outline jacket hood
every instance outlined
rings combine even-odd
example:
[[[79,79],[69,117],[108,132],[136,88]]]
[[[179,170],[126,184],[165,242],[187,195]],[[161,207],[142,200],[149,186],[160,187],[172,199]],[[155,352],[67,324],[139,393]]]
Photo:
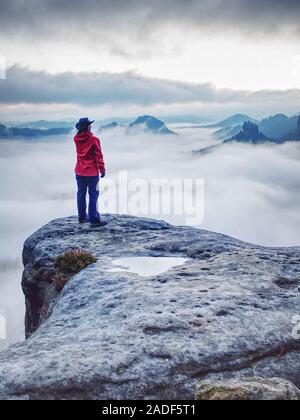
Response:
[[[93,137],[93,134],[90,132],[82,132],[77,134],[76,134],[74,138],[74,141],[77,142],[84,142],[88,140],[92,137]]]

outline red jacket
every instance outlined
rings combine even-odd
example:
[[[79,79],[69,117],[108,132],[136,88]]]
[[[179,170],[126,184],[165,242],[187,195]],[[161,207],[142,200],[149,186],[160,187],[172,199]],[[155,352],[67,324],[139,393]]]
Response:
[[[76,146],[77,156],[77,163],[75,169],[75,174],[83,176],[97,176],[101,173],[105,173],[105,165],[104,161],[101,147],[100,140],[96,137],[90,132],[82,132],[74,137],[74,141]]]

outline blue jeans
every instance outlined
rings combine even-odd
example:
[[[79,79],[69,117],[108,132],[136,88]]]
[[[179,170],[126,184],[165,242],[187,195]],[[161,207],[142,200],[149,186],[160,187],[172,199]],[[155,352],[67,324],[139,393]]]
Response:
[[[98,212],[98,208],[97,203],[99,195],[98,182],[99,184],[99,176],[82,176],[76,175],[76,177],[78,188],[77,196],[78,218],[79,222],[83,222],[88,219],[90,223],[96,223],[100,221],[100,216]],[[85,209],[87,209],[86,198],[87,191],[88,191],[89,196],[88,217]]]

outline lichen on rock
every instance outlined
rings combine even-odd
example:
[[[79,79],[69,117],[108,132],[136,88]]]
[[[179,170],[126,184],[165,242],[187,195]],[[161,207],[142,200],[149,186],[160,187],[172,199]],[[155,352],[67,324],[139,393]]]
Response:
[[[288,381],[280,378],[273,378],[269,379],[253,377],[254,378],[243,378],[224,381],[219,381],[207,380],[198,383],[196,389],[196,400],[276,400],[300,400],[300,390],[295,385]]]

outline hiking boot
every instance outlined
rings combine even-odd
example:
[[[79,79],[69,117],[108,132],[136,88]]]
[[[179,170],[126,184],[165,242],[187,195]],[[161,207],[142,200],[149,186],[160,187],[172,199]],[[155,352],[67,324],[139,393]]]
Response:
[[[108,222],[102,221],[98,221],[100,222],[90,223],[90,227],[100,227],[104,226],[108,224]]]

